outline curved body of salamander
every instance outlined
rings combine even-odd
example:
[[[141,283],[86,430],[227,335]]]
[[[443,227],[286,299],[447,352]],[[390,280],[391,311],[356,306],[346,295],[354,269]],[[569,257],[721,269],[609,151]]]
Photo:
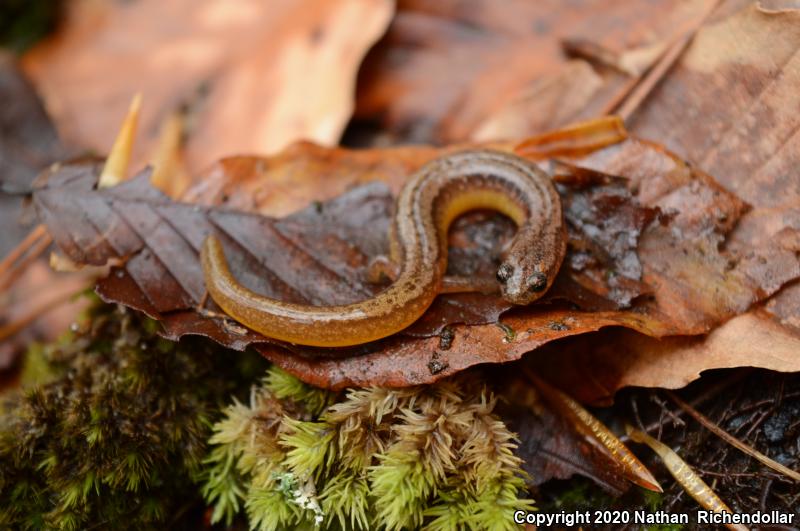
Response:
[[[562,262],[566,247],[566,237],[559,196],[551,180],[531,162],[510,154],[486,150],[470,150],[441,157],[424,166],[406,184],[398,198],[391,236],[391,257],[399,266],[398,275],[392,284],[373,298],[352,304],[322,307],[283,302],[257,294],[237,282],[230,272],[221,244],[215,236],[209,236],[203,244],[201,255],[206,284],[211,297],[226,313],[239,322],[269,337],[303,345],[330,347],[355,345],[386,337],[407,327],[421,316],[441,291],[447,263],[447,232],[452,221],[459,215],[469,210],[484,208],[500,211],[514,220],[518,229],[497,275],[503,297],[514,304],[528,304],[543,294],[551,284]]]

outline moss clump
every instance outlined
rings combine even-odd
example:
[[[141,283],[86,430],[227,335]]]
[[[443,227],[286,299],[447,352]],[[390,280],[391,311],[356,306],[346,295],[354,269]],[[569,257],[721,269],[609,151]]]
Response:
[[[157,324],[149,319],[102,304],[95,309],[88,325],[67,340],[37,352],[37,374],[46,374],[46,383],[27,387],[20,394],[10,397],[0,422],[0,527],[78,529],[94,526],[137,529],[175,525],[179,516],[200,499],[194,482],[206,453],[211,421],[218,407],[253,371],[230,362],[232,353],[200,339],[173,343],[156,336]]]
[[[307,528],[400,530],[404,528],[451,529],[516,529],[509,515],[516,509],[532,509],[532,502],[520,497],[525,491],[520,461],[514,454],[515,438],[493,413],[495,401],[484,387],[463,377],[430,386],[399,390],[375,389],[350,390],[345,397],[312,388],[273,367],[261,386],[254,389],[248,406],[237,401],[227,409],[225,419],[214,425],[213,448],[206,461],[204,496],[214,507],[212,521],[229,523],[244,508],[252,529],[266,530]]]

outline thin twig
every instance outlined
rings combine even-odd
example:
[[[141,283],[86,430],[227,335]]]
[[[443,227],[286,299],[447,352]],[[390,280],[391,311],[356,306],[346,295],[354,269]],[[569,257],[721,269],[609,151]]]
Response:
[[[51,293],[27,312],[8,323],[0,326],[0,341],[3,341],[13,336],[22,330],[42,315],[58,307],[85,290],[85,285],[78,289],[72,289],[64,291],[56,291]]]
[[[774,476],[770,474],[760,474],[752,472],[747,472],[737,473],[728,471],[722,472],[717,472],[696,466],[696,471],[704,476],[710,476],[724,478],[746,478],[765,477],[772,478],[781,476]]]
[[[0,263],[0,275],[6,274],[13,264],[15,262],[23,255],[27,252],[30,247],[42,236],[46,234],[46,228],[42,223],[33,229]]]
[[[674,65],[686,49],[696,34],[721,1],[717,0],[710,3],[706,11],[702,13],[692,27],[675,40],[660,57],[653,67],[649,69],[642,78],[632,78],[622,89],[619,95],[606,106],[603,114],[616,114],[626,122],[630,117]]]
[[[653,392],[651,392],[650,399],[659,406],[662,410],[663,414],[667,416],[671,419],[673,423],[673,427],[678,427],[686,425],[683,420],[669,409],[665,401],[661,399]]]
[[[27,266],[38,258],[49,246],[52,240],[44,225],[37,225],[0,263],[0,293],[2,293],[17,279]]]
[[[751,373],[753,369],[747,368],[743,368],[735,371],[731,376],[708,387],[699,395],[692,399],[691,403],[696,407],[716,396],[728,387],[737,382]],[[648,434],[661,427],[661,420],[650,423],[647,427],[642,427],[641,420],[638,416],[638,405],[635,409],[636,418],[640,424],[640,430]],[[630,440],[627,434],[622,434],[619,439],[625,444]],[[685,412],[681,410],[675,413],[676,418],[680,418]]]
[[[682,409],[710,431],[721,438],[732,446],[749,455],[766,466],[789,477],[794,480],[800,482],[800,473],[789,468],[777,462],[729,434],[712,421],[703,415],[672,392],[668,390],[664,392]]]
[[[614,113],[619,116],[626,122],[633,113],[649,95],[657,84],[661,81],[664,76],[672,67],[685,50],[691,41],[693,34],[690,34],[683,37],[671,45],[660,59],[654,66],[644,77],[630,92],[621,103]]]

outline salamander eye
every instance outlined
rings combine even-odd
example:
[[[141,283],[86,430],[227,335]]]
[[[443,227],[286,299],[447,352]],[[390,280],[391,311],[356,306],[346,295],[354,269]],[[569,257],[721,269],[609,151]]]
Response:
[[[501,264],[496,273],[496,277],[499,283],[503,283],[507,282],[512,276],[514,272],[514,267],[510,264],[505,263]]]
[[[541,272],[536,272],[528,277],[527,281],[528,289],[534,292],[540,292],[547,288],[548,283],[548,279],[546,274]]]

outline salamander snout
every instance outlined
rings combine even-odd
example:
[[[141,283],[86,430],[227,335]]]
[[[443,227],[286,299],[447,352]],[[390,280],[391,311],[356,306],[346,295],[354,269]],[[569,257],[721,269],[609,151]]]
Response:
[[[504,299],[515,304],[524,305],[529,304],[541,296],[548,289],[550,282],[548,276],[538,264],[526,267],[507,261],[500,265],[496,273],[497,280],[500,284],[502,294]]]

